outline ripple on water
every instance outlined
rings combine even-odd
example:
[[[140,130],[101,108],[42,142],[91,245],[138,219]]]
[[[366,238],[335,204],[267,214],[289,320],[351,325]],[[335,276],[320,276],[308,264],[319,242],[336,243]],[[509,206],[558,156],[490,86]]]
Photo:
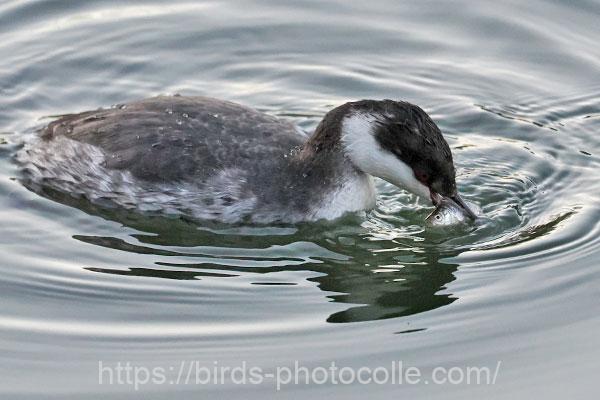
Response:
[[[597,211],[586,208],[574,189],[585,181],[585,167],[573,168],[573,163],[581,162],[575,154],[559,159],[548,152],[561,137],[551,136],[549,143],[536,137],[543,126],[532,124],[535,131],[520,138],[507,138],[503,130],[458,136],[448,135],[459,166],[459,186],[467,198],[481,206],[483,217],[473,226],[452,233],[432,231],[424,226],[423,218],[432,209],[415,197],[379,181],[380,196],[377,208],[364,216],[350,216],[340,222],[292,227],[230,227],[132,215],[116,210],[104,210],[80,200],[68,199],[67,204],[118,223],[126,229],[111,228],[112,235],[73,233],[72,238],[86,246],[110,249],[109,257],[79,257],[83,262],[47,262],[44,267],[30,269],[14,283],[32,295],[63,300],[129,303],[229,306],[260,302],[255,296],[256,289],[245,293],[252,284],[259,292],[272,285],[289,301],[308,301],[290,296],[289,288],[296,286],[318,288],[344,309],[330,313],[325,319],[330,322],[347,322],[384,319],[417,313],[451,303],[456,299],[450,294],[439,294],[440,290],[454,280],[457,264],[450,261],[454,258],[466,265],[486,263],[491,266],[511,260],[529,260],[569,251],[587,240],[589,225],[581,222],[593,217]],[[507,118],[502,112],[493,112],[496,117],[509,121],[504,130],[517,129],[523,118]],[[85,323],[77,328],[64,321],[54,332],[86,332]],[[287,317],[294,320],[301,314],[316,327],[323,314],[298,313]],[[196,311],[205,321],[224,319],[224,310],[215,315]],[[173,327],[159,323],[151,332],[167,336]],[[25,329],[31,321],[5,320],[6,324]],[[107,336],[118,335],[129,329],[126,323],[114,331],[104,330]],[[563,229],[567,222],[579,215],[577,229]],[[195,286],[165,285],[168,280],[176,282],[193,282]],[[127,321],[137,320],[131,310],[122,312]],[[75,233],[79,228],[64,220],[64,228]],[[40,254],[35,252],[27,262],[39,264]],[[103,222],[93,219],[91,233]],[[188,332],[202,333],[201,324]],[[474,111],[490,112],[486,108],[475,106]],[[59,196],[52,199],[63,203],[66,198]],[[121,292],[117,298],[111,298],[115,290]],[[232,319],[245,319],[233,312]],[[20,199],[38,204],[44,201]],[[272,329],[265,323],[262,332]],[[139,332],[133,325],[131,332]]]
[[[593,351],[598,275],[596,270],[600,237],[600,186],[597,175],[600,159],[600,87],[596,84],[598,67],[598,6],[593,2],[538,2],[398,4],[390,1],[377,8],[365,2],[247,3],[242,14],[229,3],[122,4],[100,2],[7,2],[0,5],[0,188],[0,298],[1,393],[51,396],[97,394],[97,361],[130,359],[148,363],[188,357],[225,363],[246,359],[262,366],[287,365],[292,358],[321,365],[332,360],[368,366],[394,357],[419,366],[503,363],[502,384],[508,397],[525,388],[556,390],[568,387],[582,390],[598,356]],[[327,110],[345,101],[361,98],[402,98],[423,106],[441,126],[455,154],[461,193],[482,208],[484,216],[477,224],[449,231],[428,229],[422,222],[432,207],[384,182],[378,182],[380,194],[376,210],[328,223],[287,226],[225,226],[137,215],[99,208],[80,200],[49,193],[44,198],[25,190],[15,178],[20,173],[11,159],[23,134],[48,121],[42,117],[126,102],[164,92],[207,95],[237,101],[290,119],[309,132]],[[466,398],[463,387],[444,388],[444,395]],[[372,397],[387,388],[368,386]],[[353,385],[349,398],[362,393]],[[121,386],[110,389],[125,396]]]

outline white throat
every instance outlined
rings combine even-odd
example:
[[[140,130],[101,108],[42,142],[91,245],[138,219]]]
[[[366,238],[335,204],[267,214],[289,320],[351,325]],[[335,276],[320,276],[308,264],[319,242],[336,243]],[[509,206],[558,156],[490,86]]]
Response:
[[[381,147],[374,136],[375,130],[375,121],[377,121],[377,115],[360,113],[355,113],[344,118],[341,131],[342,141],[346,153],[357,168],[368,174],[378,177],[422,197],[429,198],[429,189],[415,178],[412,168],[390,152]]]

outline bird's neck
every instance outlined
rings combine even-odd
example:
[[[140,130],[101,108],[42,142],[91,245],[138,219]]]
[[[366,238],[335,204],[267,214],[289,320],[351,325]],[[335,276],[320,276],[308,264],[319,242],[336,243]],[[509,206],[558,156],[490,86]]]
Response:
[[[317,127],[313,135],[304,145],[298,155],[298,161],[308,168],[312,165],[326,166],[346,174],[366,174],[383,179],[397,186],[408,190],[420,196],[429,196],[429,191],[424,185],[417,181],[411,167],[391,152],[384,150],[376,138],[375,132],[380,116],[371,112],[353,112],[341,106],[328,113]]]
[[[321,156],[328,153],[342,151],[342,136],[343,122],[349,111],[349,105],[342,105],[328,112],[316,128],[312,136],[304,144],[299,154],[301,159],[308,159]]]
[[[349,104],[345,104],[334,109],[326,114],[315,130],[312,136],[306,141],[298,155],[299,160],[307,162],[336,157],[342,157],[356,169],[369,174],[373,174],[373,170],[377,165],[377,158],[381,152],[380,146],[376,142],[372,134],[373,126],[376,118],[373,114],[356,112],[351,109]]]

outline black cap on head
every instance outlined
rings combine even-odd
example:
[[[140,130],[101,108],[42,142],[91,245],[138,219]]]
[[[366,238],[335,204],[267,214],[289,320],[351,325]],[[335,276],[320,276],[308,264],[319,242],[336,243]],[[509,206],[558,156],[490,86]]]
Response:
[[[419,107],[410,103],[387,100],[372,103],[371,107],[374,114],[381,116],[374,136],[382,148],[392,153],[406,164],[412,168],[416,179],[436,193],[448,197],[452,196],[456,193],[455,170],[450,149],[440,130],[427,114]]]
[[[455,176],[456,175],[451,150],[440,130],[430,117],[419,107],[410,103],[388,100],[381,101],[364,101],[353,103],[360,109],[378,117],[375,137],[381,148],[390,152],[411,168],[416,179],[429,189],[431,198],[434,204],[438,204],[442,197],[450,198],[464,210],[470,218],[474,219],[475,215],[458,195]]]

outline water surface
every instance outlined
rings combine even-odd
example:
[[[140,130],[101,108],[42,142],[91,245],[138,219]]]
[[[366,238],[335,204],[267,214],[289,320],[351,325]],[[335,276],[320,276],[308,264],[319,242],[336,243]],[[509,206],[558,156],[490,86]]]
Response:
[[[131,385],[98,385],[98,365],[128,361],[136,365],[176,367],[183,361],[235,366],[243,361],[267,370],[290,365],[376,367],[400,361],[428,372],[437,366],[502,366],[494,385],[358,385],[289,385],[281,390],[286,397],[388,398],[399,395],[423,398],[588,398],[598,392],[600,212],[600,80],[600,4],[592,1],[506,2],[495,4],[474,1],[401,3],[393,1],[204,2],[4,1],[0,5],[0,395],[4,398],[130,398],[136,394]],[[461,193],[482,208],[485,218],[475,226],[448,233],[425,228],[423,221],[431,206],[384,182],[377,182],[380,195],[376,210],[332,222],[291,226],[235,227],[137,215],[103,209],[63,196],[39,196],[22,187],[13,157],[22,138],[50,121],[48,116],[109,106],[162,93],[212,96],[241,103],[292,121],[309,133],[327,110],[346,101],[368,98],[404,99],[422,106],[441,127],[454,153]],[[272,382],[249,386],[227,382],[221,385],[166,384],[144,386],[137,393],[140,397],[185,399],[216,395],[235,398],[270,398],[275,392]]]

